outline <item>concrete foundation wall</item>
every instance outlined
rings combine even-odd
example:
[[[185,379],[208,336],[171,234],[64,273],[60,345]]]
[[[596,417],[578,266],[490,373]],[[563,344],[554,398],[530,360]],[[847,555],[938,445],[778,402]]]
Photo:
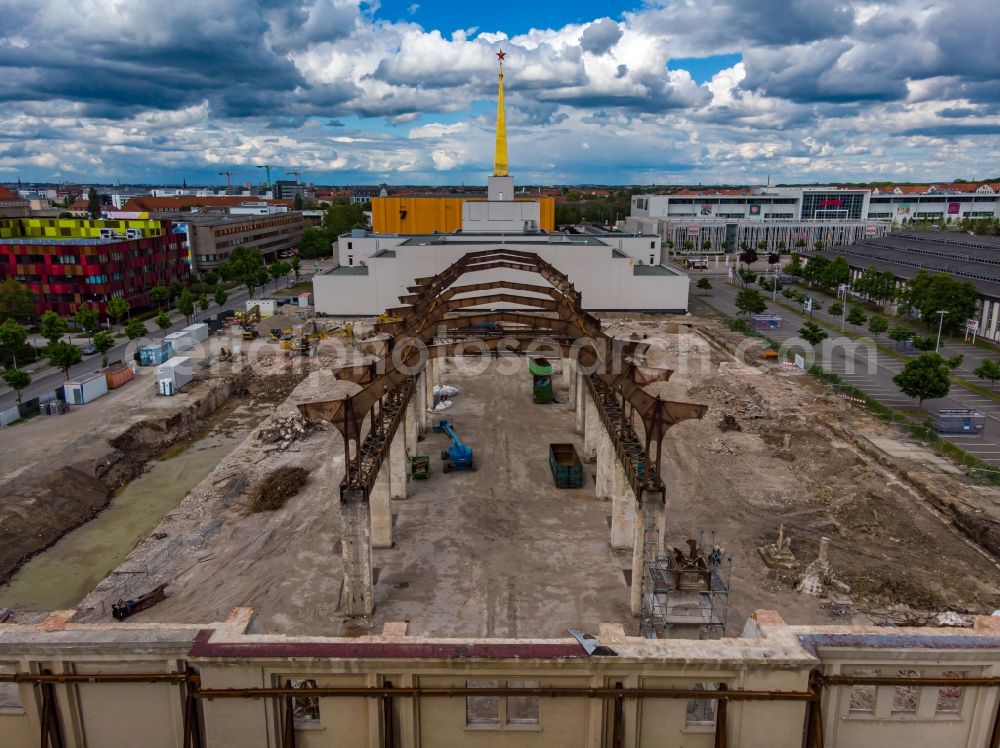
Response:
[[[888,629],[836,626],[787,626],[774,612],[757,611],[740,638],[717,640],[651,640],[625,636],[620,625],[601,625],[598,640],[615,654],[587,657],[573,640],[430,639],[405,635],[406,624],[387,624],[382,634],[342,639],[257,634],[252,611],[237,608],[223,624],[70,624],[67,612],[56,613],[38,624],[0,624],[0,673],[100,674],[106,676],[194,672],[200,676],[200,689],[283,687],[291,681],[333,688],[464,688],[471,684],[550,688],[715,688],[722,682],[729,691],[805,693],[811,675],[912,674],[922,677],[996,677],[1000,671],[1000,620],[980,617],[974,629]],[[296,719],[296,744],[303,747],[385,745],[386,707],[398,747],[481,744],[494,747],[535,745],[598,748],[613,745],[614,700],[567,694],[537,698],[537,720],[516,721],[516,706],[501,695],[493,705],[497,721],[469,722],[466,697],[422,694],[383,698],[352,695],[318,697],[318,714]],[[898,686],[878,686],[859,696],[858,686],[826,686],[821,691],[825,747],[862,748],[892,745],[970,747],[987,745],[1000,694],[998,685],[952,689],[944,699],[936,686],[901,693]],[[184,684],[81,682],[53,685],[61,732],[68,748],[145,745],[181,748],[184,743]],[[714,746],[715,713],[683,698],[625,698],[622,707],[622,746]],[[285,706],[284,698],[198,698],[204,746],[279,747]],[[745,748],[801,748],[808,702],[764,699],[727,702],[727,745]],[[5,748],[37,746],[41,719],[40,688],[29,682],[0,685],[0,735]]]

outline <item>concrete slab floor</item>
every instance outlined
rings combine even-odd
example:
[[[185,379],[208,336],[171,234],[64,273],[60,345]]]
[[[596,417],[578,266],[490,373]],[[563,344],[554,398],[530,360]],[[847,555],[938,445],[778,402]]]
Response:
[[[380,571],[375,590],[377,620],[408,620],[410,633],[441,636],[560,636],[570,626],[596,632],[599,622],[628,621],[628,590],[622,570],[630,565],[630,557],[613,555],[609,546],[610,502],[595,500],[593,466],[587,464],[583,489],[556,489],[548,465],[548,445],[552,442],[573,442],[581,449],[581,438],[573,433],[574,414],[566,404],[535,405],[531,400],[531,381],[524,358],[489,361],[486,373],[468,373],[468,367],[488,362],[452,359],[441,368],[440,381],[460,388],[453,408],[439,414],[452,422],[460,439],[475,450],[477,471],[443,474],[440,452],[450,444],[447,435],[430,432],[417,450],[431,456],[432,472],[429,481],[411,481],[407,500],[393,502],[395,548],[373,551],[373,565]]]

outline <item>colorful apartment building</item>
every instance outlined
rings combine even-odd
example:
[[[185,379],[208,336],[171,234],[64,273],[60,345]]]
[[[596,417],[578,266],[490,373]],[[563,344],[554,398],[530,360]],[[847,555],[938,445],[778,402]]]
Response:
[[[54,311],[62,315],[72,315],[84,304],[95,305],[103,312],[110,298],[123,298],[134,308],[151,304],[150,291],[156,286],[186,281],[189,274],[183,235],[175,234],[171,222],[160,220],[88,220],[32,218],[0,218],[0,277],[12,278],[26,284],[35,295],[38,312]]]

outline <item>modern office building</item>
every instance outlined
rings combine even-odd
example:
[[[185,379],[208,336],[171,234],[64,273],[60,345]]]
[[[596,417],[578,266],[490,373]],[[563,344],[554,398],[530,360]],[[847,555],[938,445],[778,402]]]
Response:
[[[744,247],[758,248],[764,243],[768,252],[789,249],[813,249],[819,241],[827,246],[856,242],[868,237],[884,236],[890,231],[891,222],[867,219],[870,190],[819,187],[815,188],[769,188],[707,192],[685,190],[669,195],[637,195],[633,197],[630,215],[626,220],[626,230],[657,233],[675,253],[735,252]]]
[[[0,275],[25,283],[35,295],[38,312],[53,311],[63,315],[72,315],[84,304],[96,305],[103,313],[110,298],[123,298],[133,307],[142,307],[152,302],[148,294],[153,287],[169,285],[188,279],[188,265],[184,260],[183,237],[175,233],[171,221],[151,220],[18,219],[0,219]]]
[[[297,252],[304,226],[302,213],[293,211],[270,212],[270,205],[260,208],[248,207],[234,208],[230,213],[212,212],[185,214],[171,214],[178,223],[178,230],[186,233],[188,250],[193,270],[201,272],[218,268],[228,257],[234,248],[240,245],[259,249],[267,263]]]

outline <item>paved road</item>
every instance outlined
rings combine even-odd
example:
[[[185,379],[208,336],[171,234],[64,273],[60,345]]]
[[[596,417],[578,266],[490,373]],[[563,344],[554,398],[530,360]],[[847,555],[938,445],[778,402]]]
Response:
[[[54,390],[66,380],[63,371],[49,367],[43,358],[36,364],[28,364],[23,367],[32,373],[32,384],[22,391],[22,399],[26,401],[39,395]],[[220,311],[244,309],[248,293],[245,285],[229,291],[226,303],[221,307],[213,303],[206,312],[198,312],[199,319],[217,315]],[[70,378],[100,370],[102,359],[100,354],[85,356],[83,361],[70,369]],[[147,323],[151,338],[159,338],[166,334],[180,330],[188,324],[179,313],[174,312],[170,315],[174,323],[168,330],[162,331],[150,319]],[[0,411],[15,406],[17,400],[16,393],[0,382]],[[123,340],[108,352],[109,361],[122,360],[131,341]],[[302,263],[301,279],[307,280],[312,277],[313,260],[307,260]],[[320,271],[331,264],[330,259],[319,263]]]
[[[904,361],[877,351],[871,366],[864,351],[846,352],[844,347],[836,347],[827,363],[830,369],[848,383],[889,407],[911,409],[916,407],[916,401],[900,392],[891,379],[904,367]],[[985,434],[980,437],[951,437],[966,452],[992,464],[1000,466],[1000,402],[989,399],[958,385],[953,385],[948,397],[924,402],[924,408],[929,411],[947,408],[973,408],[987,414]],[[705,296],[703,291],[692,289],[692,311],[713,312],[704,302],[732,316],[736,315],[735,298],[740,286],[732,286],[721,277],[712,277],[713,289]],[[781,343],[795,336],[807,317],[771,302],[768,309],[784,318],[784,329],[766,333],[771,338]],[[985,352],[970,345],[950,344],[944,350],[945,355],[956,355],[970,349],[980,359]],[[833,318],[823,311],[815,315],[832,322]],[[787,303],[779,294],[778,299]],[[824,299],[824,306],[828,306],[828,301]]]

